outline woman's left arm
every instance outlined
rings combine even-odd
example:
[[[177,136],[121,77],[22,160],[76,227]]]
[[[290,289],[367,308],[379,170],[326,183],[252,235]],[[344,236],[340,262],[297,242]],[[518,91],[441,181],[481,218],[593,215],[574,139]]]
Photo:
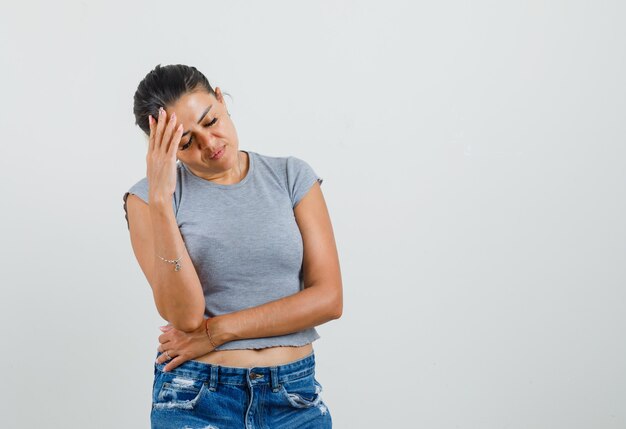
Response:
[[[294,208],[294,214],[303,239],[303,273],[304,289],[298,293],[258,306],[212,318],[208,322],[208,328],[212,338],[217,345],[239,339],[256,338],[288,334],[319,325],[342,316],[343,300],[342,282],[339,261],[332,225],[320,184],[316,181],[307,193]]]

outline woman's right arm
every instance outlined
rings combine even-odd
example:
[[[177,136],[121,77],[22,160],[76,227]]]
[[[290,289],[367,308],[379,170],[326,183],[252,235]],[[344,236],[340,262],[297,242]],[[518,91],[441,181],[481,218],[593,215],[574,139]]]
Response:
[[[132,247],[138,262],[152,289],[154,298],[159,314],[173,326],[181,331],[190,332],[200,327],[204,321],[205,300],[200,280],[190,258],[177,224],[171,201],[167,202],[150,199],[149,205],[135,195],[129,194],[127,201],[127,206],[130,235]],[[181,269],[176,272],[174,264],[163,261],[159,256],[169,260],[177,259],[181,256]]]
[[[172,203],[172,198],[176,184],[176,155],[182,134],[182,123],[175,129],[176,121],[174,112],[168,120],[166,109],[160,109],[159,117],[156,121],[149,115],[150,130],[149,147],[146,157],[149,192],[148,204],[139,198],[129,196],[127,203],[129,226],[133,248],[139,263],[151,286],[157,308],[162,317],[178,330],[188,332],[196,330],[204,321],[205,301],[201,283],[190,258],[178,227]],[[182,268],[177,272],[174,265],[161,259],[174,260],[180,258]]]

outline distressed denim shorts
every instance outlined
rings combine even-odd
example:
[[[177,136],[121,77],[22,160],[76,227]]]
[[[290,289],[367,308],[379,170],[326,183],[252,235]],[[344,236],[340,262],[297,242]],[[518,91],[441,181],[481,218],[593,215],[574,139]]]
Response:
[[[201,429],[233,429],[332,428],[331,413],[321,398],[322,386],[315,377],[315,355],[312,351],[308,356],[288,363],[276,366],[246,368],[224,366],[189,360],[170,371],[162,372],[167,362],[159,364],[155,362],[153,391],[152,396],[151,427],[159,429]]]

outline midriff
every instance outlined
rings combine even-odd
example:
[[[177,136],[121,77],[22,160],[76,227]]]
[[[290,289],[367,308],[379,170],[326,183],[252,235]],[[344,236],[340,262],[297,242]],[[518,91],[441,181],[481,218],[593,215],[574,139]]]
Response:
[[[264,366],[274,366],[289,363],[309,355],[313,351],[312,342],[303,346],[279,346],[260,349],[220,350],[213,351],[207,354],[192,360],[224,366],[248,368]]]

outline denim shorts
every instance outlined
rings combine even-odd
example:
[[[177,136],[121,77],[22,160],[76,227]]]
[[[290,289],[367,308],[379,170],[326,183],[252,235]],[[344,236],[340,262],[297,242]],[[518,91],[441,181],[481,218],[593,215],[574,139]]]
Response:
[[[233,429],[332,428],[331,413],[321,397],[322,386],[315,377],[315,355],[312,351],[308,356],[282,365],[248,368],[224,366],[192,360],[187,361],[170,371],[162,372],[167,362],[155,364],[151,416],[151,428],[164,429],[174,428]]]

